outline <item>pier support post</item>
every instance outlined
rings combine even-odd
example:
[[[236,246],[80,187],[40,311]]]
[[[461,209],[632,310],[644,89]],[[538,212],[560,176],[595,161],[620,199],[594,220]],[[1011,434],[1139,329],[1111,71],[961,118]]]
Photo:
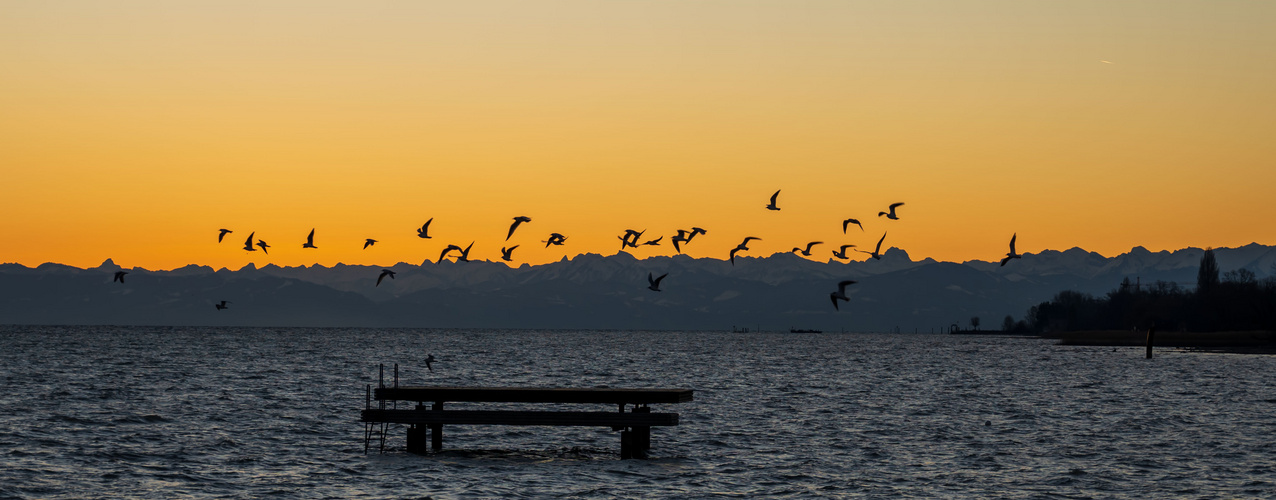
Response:
[[[1146,352],[1145,359],[1153,359],[1153,349],[1154,341],[1155,325],[1151,325],[1148,330],[1146,340]]]
[[[413,425],[407,429],[407,452],[417,454],[427,454],[426,441],[426,430],[423,426]]]
[[[441,452],[443,439],[442,424],[430,424],[431,446],[432,450]],[[432,408],[435,411],[443,411],[443,402],[434,402]]]
[[[641,459],[647,458],[647,452],[650,448],[650,436],[651,428],[648,426],[637,426],[632,428],[634,433],[633,452],[633,457]],[[642,406],[633,410],[633,413],[650,413],[650,407]]]
[[[634,458],[634,440],[633,431],[627,429],[622,431],[621,432],[621,459],[629,459]]]

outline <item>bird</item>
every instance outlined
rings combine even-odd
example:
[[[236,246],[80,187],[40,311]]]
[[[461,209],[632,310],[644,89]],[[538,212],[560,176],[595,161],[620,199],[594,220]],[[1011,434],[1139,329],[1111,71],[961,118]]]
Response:
[[[839,248],[841,249],[832,252],[835,257],[842,260],[847,260],[849,258],[846,253],[847,248],[855,247],[857,245],[851,244],[843,245]]]
[[[531,222],[531,218],[524,216],[518,216],[513,218],[513,222],[510,227],[507,235],[506,242],[510,238],[518,226],[522,223],[527,222]]]
[[[387,269],[383,269],[378,277],[377,282],[375,286],[379,286],[383,279],[388,276],[392,279],[394,279],[396,273],[394,271]]]
[[[671,241],[677,253],[681,253],[680,247],[680,243],[689,242],[690,238],[686,237],[687,231],[679,229],[677,235],[671,237]]]
[[[255,233],[254,231],[246,240],[244,250],[252,252],[257,250],[253,246],[253,240]]]
[[[642,245],[652,246],[656,246],[660,245],[660,241],[663,239],[663,235],[654,240],[652,240],[642,243]]]
[[[734,258],[737,253],[743,249],[740,247],[735,247],[737,248],[733,248],[730,252],[730,261],[733,266],[734,266]]]
[[[434,356],[431,354],[427,354],[427,356],[424,361],[429,371],[432,371],[432,364],[435,360]]]
[[[1017,233],[1015,233],[1010,241],[1009,247],[1010,249],[1009,253],[1007,253],[1005,257],[1001,259],[1000,264],[1001,266],[1005,266],[1008,261],[1012,259],[1022,258],[1021,254],[1016,253],[1015,246],[1015,242],[1017,237]]]
[[[457,245],[449,244],[442,252],[438,260],[440,263],[443,261],[447,254],[451,252],[452,250],[463,251],[463,249]]]
[[[515,245],[508,248],[502,248],[501,250],[502,256],[502,260],[509,262],[512,261],[512,252],[520,245]]]
[[[765,207],[769,210],[777,211],[781,209],[776,205],[777,198],[781,190],[777,190],[770,198],[770,203]]]
[[[220,231],[218,237],[218,242],[221,243],[225,235],[229,233],[232,233],[233,231],[224,228],[219,230]]]
[[[822,244],[822,241],[814,241],[808,243],[805,248],[805,250],[799,247],[793,248],[792,252],[800,252],[804,256],[811,256],[811,248],[815,245]]]
[[[458,262],[468,262],[468,255],[470,251],[474,242],[473,242],[465,248],[461,250],[461,255],[457,259]]]
[[[258,239],[257,244],[262,250],[262,251],[268,255],[268,249],[270,245],[267,244],[264,240]]]
[[[118,271],[114,273],[113,283],[117,281],[124,284],[124,279],[125,275],[130,274],[125,271]]]
[[[418,237],[420,238],[427,239],[431,238],[428,233],[429,226],[433,219],[434,218],[430,218],[427,222],[423,224],[421,228],[417,229]]]
[[[690,234],[687,238],[688,242],[697,235],[700,234],[705,234],[708,232],[702,228],[696,227],[692,227]]]
[[[653,278],[653,274],[649,272],[648,280],[649,282],[649,289],[653,291],[660,292],[659,286],[661,281],[669,274],[667,273],[657,278]]]
[[[850,218],[843,221],[843,229],[844,235],[849,225],[849,224],[853,223],[860,227],[862,231],[864,230],[862,225],[858,219]]]
[[[734,264],[734,258],[737,252],[742,251],[748,250],[747,245],[750,240],[759,240],[762,238],[752,237],[746,237],[738,246],[731,250],[730,255],[730,261],[733,266]]]
[[[888,219],[897,220],[900,218],[896,214],[895,209],[900,206],[904,205],[904,203],[900,202],[898,203],[894,203],[889,206],[889,212],[879,212],[879,217],[885,215]]]
[[[638,246],[637,242],[645,231],[638,231],[630,229],[626,229],[626,234],[620,238],[622,242],[622,249],[627,246],[637,248]]]
[[[565,241],[566,237],[558,233],[551,233],[551,234],[548,240],[543,240],[546,244],[546,248],[551,245],[563,245]]]
[[[377,243],[377,240],[369,238],[365,240],[365,245],[364,243],[363,249],[365,249]]]
[[[881,254],[880,252],[882,243],[886,235],[885,231],[882,237],[877,244],[875,249],[873,252],[869,252],[861,250],[856,249],[856,251],[868,254],[874,259],[879,260],[881,259]]]
[[[223,310],[228,308],[227,304],[231,302],[223,300],[218,303],[214,304],[217,310]]]
[[[306,243],[303,244],[303,248],[310,248],[314,249],[318,248],[314,244],[314,233],[315,231],[312,227],[312,231],[308,235]]]
[[[838,300],[841,300],[849,302],[849,297],[845,295],[846,287],[849,285],[857,283],[857,281],[851,280],[845,280],[838,283],[838,291],[829,293],[832,302],[835,307],[835,310],[840,310],[838,306]]]

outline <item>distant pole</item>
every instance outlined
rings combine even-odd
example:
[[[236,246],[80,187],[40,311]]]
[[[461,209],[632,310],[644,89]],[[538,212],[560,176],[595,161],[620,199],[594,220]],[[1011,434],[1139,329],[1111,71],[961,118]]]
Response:
[[[1145,359],[1152,359],[1153,355],[1154,336],[1155,330],[1155,324],[1149,327],[1146,339],[1146,352]]]

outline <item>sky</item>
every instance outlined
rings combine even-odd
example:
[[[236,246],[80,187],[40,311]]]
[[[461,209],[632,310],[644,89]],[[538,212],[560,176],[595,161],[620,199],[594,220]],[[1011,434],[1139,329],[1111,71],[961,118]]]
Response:
[[[996,261],[1016,233],[1020,253],[1079,247],[1111,256],[1141,245],[1151,250],[1276,243],[1276,63],[1276,3],[1257,1],[711,1],[363,2],[215,1],[9,1],[0,9],[0,262],[94,266],[108,258],[125,267],[169,269],[191,264],[219,267],[418,263],[435,260],[446,245],[474,243],[471,259],[499,260],[501,247],[517,244],[514,263],[542,264],[585,253],[615,254],[624,229],[645,230],[644,240],[665,236],[662,245],[631,250],[638,257],[674,254],[668,238],[679,228],[702,227],[709,231],[684,248],[689,256],[722,258],[746,236],[760,237],[744,255],[763,256],[822,240],[812,258],[823,261],[841,244],[903,248],[915,259]],[[249,233],[271,244],[269,255],[241,250]],[[507,243],[504,239],[514,216],[532,217]],[[875,215],[893,202],[904,202],[895,221]],[[552,231],[569,237],[563,246],[543,246]],[[865,225],[842,234],[842,220],[853,216]],[[780,212],[763,208],[778,188]],[[300,248],[313,227],[318,249]],[[429,240],[414,231],[432,217]],[[235,231],[218,244],[219,228]]]

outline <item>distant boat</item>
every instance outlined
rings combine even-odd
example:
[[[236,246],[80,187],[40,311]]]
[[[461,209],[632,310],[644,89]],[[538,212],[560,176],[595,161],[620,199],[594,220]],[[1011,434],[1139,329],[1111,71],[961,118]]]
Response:
[[[823,333],[823,330],[809,329],[800,329],[790,328],[790,333]]]

